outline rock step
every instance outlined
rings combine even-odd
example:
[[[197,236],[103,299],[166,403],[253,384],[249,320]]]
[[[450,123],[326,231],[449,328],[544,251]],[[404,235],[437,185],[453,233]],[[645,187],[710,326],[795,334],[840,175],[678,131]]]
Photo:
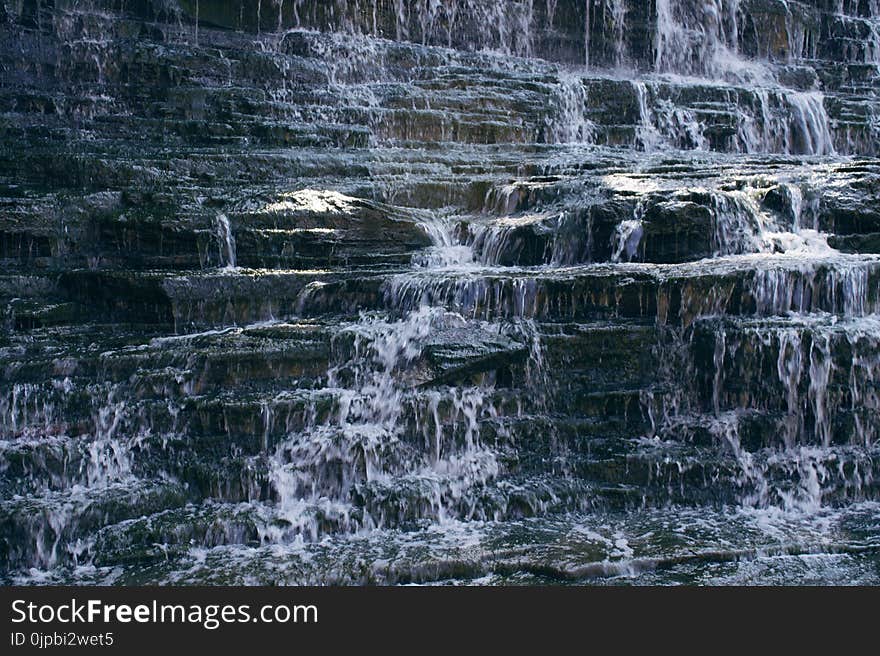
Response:
[[[179,336],[151,332],[150,328],[130,327],[126,336],[123,326],[86,325],[55,336],[41,330],[17,334],[10,342],[15,346],[0,355],[0,363],[8,371],[0,379],[25,387],[52,389],[55,383],[86,390],[93,383],[99,400],[109,386],[124,386],[127,399],[134,401],[155,398],[178,398],[185,395],[200,395],[253,382],[254,388],[284,381],[313,381],[325,375],[330,357],[330,339],[337,331],[324,322],[304,320],[295,322],[275,322]],[[36,336],[41,341],[31,343]]]
[[[524,318],[548,321],[586,321],[600,319],[655,319],[660,323],[689,325],[696,318],[712,314],[772,316],[792,312],[827,312],[856,316],[875,311],[878,301],[872,281],[878,270],[877,257],[830,253],[814,255],[745,255],[679,265],[605,264],[555,269],[486,268],[389,274],[360,272],[349,275],[320,271],[213,271],[182,276],[177,272],[125,272],[76,270],[62,273],[59,284],[71,300],[105,315],[164,325],[174,324],[178,331],[195,331],[294,316],[349,315],[365,309],[407,311],[425,304],[442,306],[471,318]]]
[[[6,572],[34,567],[47,568],[63,562],[75,562],[78,555],[83,554],[90,536],[103,526],[185,504],[187,498],[186,487],[165,482],[127,481],[98,489],[80,488],[11,498],[0,502],[0,524],[3,528],[0,544],[0,559]]]
[[[212,521],[208,528],[233,543],[241,541],[277,542],[282,536],[315,539],[328,534],[349,533],[364,525],[395,528],[414,525],[425,519],[435,519],[444,514],[471,519],[518,518],[546,512],[551,509],[579,508],[589,503],[585,486],[575,481],[563,481],[542,477],[479,483],[472,489],[458,490],[454,481],[444,485],[443,478],[413,476],[385,484],[368,484],[356,490],[353,505],[324,499],[313,501],[291,501],[289,506],[274,504],[249,504],[253,510],[239,513],[221,528]],[[15,498],[0,504],[0,521],[4,526],[4,571],[12,572],[33,567],[49,568],[89,559],[93,549],[102,548],[108,533],[115,542],[133,539],[125,534],[133,530],[143,536],[144,524],[149,527],[154,516],[174,516],[193,496],[191,491],[173,484],[129,481],[104,488],[76,488],[62,492]],[[191,539],[206,527],[197,523],[189,529],[174,531]],[[106,563],[113,559],[113,554],[102,551],[99,561]],[[209,517],[218,504],[209,501],[205,506]],[[172,551],[176,541],[166,532]],[[202,534],[201,543],[209,543],[209,534]],[[608,490],[613,497],[619,496],[620,490]]]
[[[798,225],[811,225],[828,233],[829,244],[846,252],[873,253],[880,219],[866,202],[879,189],[877,172],[867,169],[847,184],[868,194],[839,194],[839,173],[830,174],[823,184],[800,182],[800,167],[768,180],[766,175],[732,180],[718,178],[715,189],[693,190],[691,180],[666,173],[662,189],[635,190],[645,181],[634,175],[613,180],[601,175],[586,179],[593,191],[585,203],[584,177],[546,176],[521,179],[512,184],[505,178],[485,182],[481,214],[421,211],[319,188],[269,193],[254,190],[247,199],[221,212],[222,203],[166,206],[164,197],[108,192],[66,200],[62,208],[52,196],[22,201],[7,197],[11,212],[0,219],[0,238],[10,264],[25,273],[46,268],[189,269],[228,265],[230,245],[220,235],[220,219],[226,220],[236,264],[250,268],[311,269],[395,268],[408,265],[431,242],[427,226],[446,224],[456,240],[471,247],[478,262],[502,266],[566,265],[613,261],[684,263],[719,255],[809,248],[807,236],[791,234]],[[46,221],[46,212],[80,217]],[[139,207],[148,202],[152,208],[146,213]],[[819,246],[824,236],[812,235]]]
[[[568,135],[546,123],[558,121],[572,90],[582,116],[596,125],[591,135],[599,144],[646,147],[641,128],[652,122],[652,130],[672,147],[747,152],[766,149],[772,152],[815,153],[818,147],[803,120],[804,91],[784,90],[771,82],[759,93],[743,85],[648,79],[635,86],[631,80],[584,75],[577,81],[585,90],[567,87],[557,65],[488,54],[477,55],[369,38],[295,31],[264,40],[260,51],[242,35],[217,32],[205,26],[202,35],[213,46],[201,48],[190,33],[183,44],[171,39],[145,44],[111,34],[100,40],[63,34],[52,40],[54,57],[43,55],[45,71],[17,70],[20,83],[27,84],[29,74],[64,91],[86,82],[114,94],[116,102],[92,112],[137,116],[137,120],[156,121],[151,131],[173,135],[190,144],[258,142],[268,146],[368,146],[373,138],[389,143],[417,141],[448,141],[480,143],[552,141]],[[822,152],[835,145],[840,152],[874,154],[877,138],[871,121],[846,96],[827,98],[833,144],[821,144]],[[782,68],[782,81],[812,90],[819,73],[802,66],[799,75]],[[4,103],[11,109],[58,110],[58,102],[26,100],[18,93]],[[328,73],[321,66],[328,56],[347,62]],[[412,83],[431,75],[435,89]],[[69,102],[71,115],[83,112],[81,104]],[[22,69],[17,56],[9,55],[13,69]],[[642,112],[642,100],[648,100],[650,117]],[[65,56],[73,62],[66,67],[55,60]],[[831,90],[835,76],[826,74]],[[303,87],[317,91],[303,96]]]
[[[41,492],[66,490],[76,484],[87,482],[89,454],[86,447],[75,440],[64,435],[47,435],[43,434],[33,439],[0,440],[0,468],[4,476],[0,486],[0,491],[4,498],[37,494]]]
[[[282,7],[280,11],[263,11],[259,2],[246,1],[238,13],[211,5],[197,7],[189,1],[170,9],[162,3],[145,2],[121,11],[113,3],[100,1],[90,8],[61,4],[41,13],[29,7],[10,12],[9,18],[26,29],[40,28],[46,32],[73,36],[94,31],[122,36],[132,33],[132,28],[148,22],[158,40],[201,42],[236,42],[260,36],[267,40],[314,38],[309,31],[302,35],[295,30],[327,29],[341,45],[361,34],[399,40],[392,44],[401,50],[418,47],[419,42],[456,49],[462,56],[472,51],[497,50],[511,55],[524,54],[567,63],[581,63],[586,60],[611,68],[620,62],[621,49],[624,61],[637,65],[653,65],[654,50],[644,45],[654,43],[654,32],[662,27],[651,9],[629,0],[616,10],[605,1],[585,9],[579,2],[564,0],[551,8],[494,2],[443,8],[427,15],[416,6],[396,8],[370,0],[365,6],[328,8],[322,1],[308,0],[295,7]],[[762,0],[746,0],[738,16],[737,42],[728,46],[748,57],[778,62],[870,61],[870,44],[876,20],[865,3],[831,3],[813,0],[787,8]],[[619,24],[620,13],[626,18]]]
[[[254,391],[247,380],[243,386],[204,396],[193,395],[166,369],[156,372],[171,380],[149,388],[150,374],[132,378],[133,382],[86,384],[81,388],[67,377],[44,385],[17,383],[3,403],[3,451],[0,463],[9,476],[10,494],[26,493],[44,486],[58,490],[131,473],[146,477],[168,477],[188,481],[204,495],[236,499],[265,494],[268,458],[294,436],[313,433],[317,444],[326,438],[336,439],[340,452],[355,457],[361,448],[357,431],[369,429],[356,422],[343,427],[337,418],[345,407],[370,402],[369,394],[343,389],[300,388],[293,392]],[[443,384],[405,393],[401,401],[400,433],[388,443],[398,445],[398,456],[422,461],[435,448],[457,454],[476,438],[493,448],[522,450],[514,461],[536,462],[558,448],[577,448],[584,436],[650,433],[648,403],[656,403],[672,390],[621,389],[620,382],[599,392],[590,383],[590,373],[583,371],[567,379],[567,387],[548,397],[523,395],[514,388],[450,388]],[[567,415],[546,420],[530,413],[557,405],[564,404]],[[573,423],[569,417],[578,413],[584,418]],[[601,331],[600,342],[609,336]]]
[[[820,176],[800,158],[752,156],[748,159],[692,152],[672,165],[665,154],[645,155],[640,159],[620,150],[586,148],[574,145],[505,145],[501,147],[395,148],[372,151],[324,151],[312,149],[300,154],[252,149],[200,149],[198,159],[213,170],[206,178],[203,169],[182,158],[163,159],[160,152],[139,153],[136,159],[106,140],[98,147],[93,140],[73,149],[41,148],[30,142],[20,143],[24,153],[15,159],[0,160],[0,171],[6,170],[18,187],[5,193],[2,229],[14,234],[24,230],[38,238],[59,233],[58,221],[45,219],[62,209],[66,224],[81,213],[113,226],[120,214],[134,224],[144,221],[144,246],[149,246],[159,226],[173,256],[175,230],[203,229],[210,234],[218,210],[233,214],[227,195],[263,196],[267,206],[286,199],[276,196],[308,189],[327,191],[328,177],[337,193],[369,199],[382,192],[394,203],[425,207],[457,206],[471,212],[509,213],[544,207],[556,212],[596,204],[606,196],[631,210],[635,201],[690,201],[712,208],[712,197],[735,197],[737,191],[753,193],[761,209],[791,221],[794,213],[792,191],[801,190],[805,201],[817,197],[818,206],[805,212],[801,224],[809,228],[818,216],[818,227],[827,232],[845,234],[870,232],[877,223],[870,197],[876,189],[878,176],[873,159],[824,165]],[[60,188],[73,184],[102,192],[82,197],[83,191],[71,189],[61,208],[52,208],[62,199],[31,188],[48,176],[58,177]],[[231,192],[218,197],[210,183],[222,178],[228,182]],[[150,184],[151,193],[131,193],[132,177]],[[263,228],[294,227],[276,224],[276,213],[263,213]],[[850,184],[870,195],[844,192]],[[213,199],[209,204],[198,205],[199,194]],[[301,179],[303,184],[290,189],[289,178]],[[722,172],[707,179],[707,167]],[[261,185],[278,183],[268,194]],[[180,252],[193,248],[181,240]],[[585,198],[585,189],[601,192]],[[778,181],[767,178],[769,168]],[[249,211],[248,220],[259,219]],[[597,152],[604,156],[596,163]]]
[[[631,490],[636,503],[737,503],[749,498],[764,504],[788,503],[787,494],[807,495],[821,489],[823,503],[874,497],[874,473],[880,461],[876,448],[854,445],[829,447],[766,447],[756,442],[753,428],[757,418],[735,424],[725,418],[698,420],[685,418],[666,427],[674,441],[613,437],[623,430],[612,420],[557,424],[549,419],[537,423],[523,417],[504,422],[505,430],[479,430],[484,446],[474,452],[464,445],[465,432],[450,435],[446,428],[441,443],[426,449],[425,441],[439,439],[430,431],[411,440],[389,440],[384,447],[370,447],[368,457],[388,471],[369,483],[363,470],[365,453],[354,437],[341,431],[322,431],[276,440],[276,446],[255,431],[244,437],[227,434],[141,438],[127,448],[118,442],[73,440],[69,438],[7,444],[3,450],[4,472],[25,475],[6,493],[30,495],[50,489],[74,493],[85,485],[102,485],[135,475],[155,479],[186,480],[189,498],[234,502],[276,499],[278,494],[306,494],[313,486],[331,498],[351,498],[356,507],[365,509],[372,517],[415,512],[440,505],[451,511],[452,506],[439,501],[451,494],[453,506],[464,509],[472,502],[459,499],[465,489],[481,498],[479,490],[493,480],[504,490],[520,475],[591,484],[606,491],[588,495],[590,503],[607,502],[612,489]],[[307,485],[297,492],[283,484],[286,475]],[[279,465],[289,450],[303,451],[293,464]],[[437,447],[444,456],[432,465],[430,450]],[[686,440],[685,429],[696,439]]]
[[[745,458],[731,452],[734,446],[729,445],[726,454],[720,446],[702,447],[643,439],[636,441],[618,443],[618,452],[608,451],[604,459],[597,457],[573,457],[560,459],[555,467],[561,472],[602,485],[627,484],[640,491],[644,503],[648,505],[681,504],[698,506],[749,505],[785,507],[800,507],[841,504],[868,499],[875,500],[880,492],[875,480],[875,473],[880,465],[880,451],[875,447],[850,446],[827,449],[804,447],[787,450],[769,449],[754,452]]]
[[[861,283],[876,276],[877,260],[872,256],[811,255],[759,255],[729,257],[679,265],[597,265],[554,269],[494,268],[401,274],[386,283],[384,297],[395,308],[412,308],[422,303],[443,306],[471,317],[521,317],[541,320],[656,319],[660,324],[689,325],[694,319],[709,315],[773,316],[790,312],[829,312],[857,316],[873,311],[876,295]]]
[[[23,387],[51,389],[53,385],[126,384],[129,400],[186,395],[202,395],[251,383],[258,389],[261,381],[318,381],[326,372],[333,358],[339,365],[353,354],[357,340],[364,337],[360,322],[325,318],[285,321],[279,320],[176,336],[150,331],[149,327],[93,324],[68,328],[61,333],[39,328],[10,335],[9,349],[0,354],[0,363],[9,373],[0,377]],[[653,364],[648,351],[660,337],[654,324],[641,322],[551,323],[534,324],[469,322],[455,314],[435,313],[433,333],[420,339],[406,369],[424,369],[409,378],[419,386],[445,384],[458,377],[520,362],[525,351],[534,347],[528,343],[540,336],[542,366],[549,369],[564,364],[575,377],[590,376],[602,386],[600,371],[612,366],[616,369],[614,376],[604,373],[609,390],[614,388],[614,380],[626,387]],[[402,328],[404,322],[416,319],[376,313],[372,321]],[[481,334],[481,344],[469,344],[475,330]],[[167,385],[179,389],[173,394]]]
[[[143,429],[171,427],[176,417],[217,417],[207,421],[213,426],[228,420],[230,407],[250,407],[248,423],[256,427],[264,408],[283,407],[277,392],[292,384],[318,387],[330,361],[331,332],[315,322],[279,323],[164,339],[134,347],[95,352],[95,347],[71,342],[71,351],[53,347],[42,357],[34,349],[11,351],[4,364],[17,380],[4,399],[4,429],[10,436],[31,431],[78,434],[100,432],[100,415],[119,406],[113,399],[125,398],[130,404],[123,413],[135,435]],[[869,442],[877,391],[873,379],[873,316],[841,322],[824,315],[796,318],[700,320],[694,324],[685,345],[694,375],[703,381],[702,392],[684,396],[685,401],[706,412],[749,406],[787,415],[785,422],[765,425],[765,432],[788,422],[787,433],[846,442],[852,433]],[[548,381],[561,398],[575,398],[585,415],[629,414],[641,421],[652,405],[643,398],[655,374],[659,354],[676,357],[676,346],[651,324],[598,324],[542,324],[542,357],[547,371],[565,370],[569,374],[561,381],[551,375]],[[523,341],[492,343],[493,337],[486,334],[484,350],[461,349],[463,335],[447,330],[423,345],[406,376],[428,389],[492,372],[521,377]],[[352,345],[348,338],[335,340],[336,357],[343,358]],[[718,377],[717,357],[737,359],[724,364],[729,374]],[[828,381],[809,381],[819,369],[827,369]],[[253,402],[227,404],[234,395]],[[591,366],[572,367],[572,357]],[[113,335],[124,344],[128,337]],[[277,386],[279,376],[288,383]],[[95,334],[85,337],[94,344]],[[756,379],[753,371],[765,372]]]
[[[810,435],[819,444],[860,442],[866,444],[874,443],[880,402],[880,388],[875,378],[878,332],[876,314],[844,321],[826,314],[767,320],[708,320],[695,323],[691,344],[697,387],[702,390],[700,403],[703,410],[722,411],[745,407],[785,415],[780,427],[781,435]]]
[[[453,522],[408,530],[388,529],[355,536],[333,536],[317,542],[259,546],[249,535],[248,507],[191,507],[138,520],[129,529],[124,525],[109,527],[99,536],[97,552],[107,555],[107,563],[93,569],[59,568],[46,574],[55,583],[177,584],[254,585],[457,583],[472,584],[602,582],[622,584],[686,582],[718,583],[767,581],[767,570],[779,571],[779,583],[804,577],[803,560],[829,560],[826,575],[842,585],[876,567],[876,503],[868,502],[824,513],[806,524],[801,514],[749,509],[666,507],[623,512],[585,512],[501,522]],[[186,540],[219,545],[190,550]],[[222,542],[238,530],[243,537],[228,545]],[[426,555],[424,544],[433,545]],[[168,547],[144,547],[151,543]]]

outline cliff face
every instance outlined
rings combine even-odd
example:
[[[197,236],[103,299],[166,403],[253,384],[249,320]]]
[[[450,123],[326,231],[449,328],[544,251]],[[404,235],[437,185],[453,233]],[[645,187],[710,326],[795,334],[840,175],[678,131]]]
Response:
[[[551,581],[638,572],[651,582],[780,582],[797,570],[778,553],[823,554],[844,564],[815,576],[874,582],[880,381],[880,164],[880,3],[873,0],[578,0],[241,0],[0,0],[0,522],[0,570],[4,581],[160,582],[397,582],[493,576],[500,581]],[[735,553],[757,565],[718,565]]]

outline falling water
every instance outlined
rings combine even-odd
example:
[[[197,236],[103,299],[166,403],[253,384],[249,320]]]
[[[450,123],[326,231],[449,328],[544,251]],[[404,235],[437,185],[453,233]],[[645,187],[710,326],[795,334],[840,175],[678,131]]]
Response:
[[[589,101],[583,79],[574,73],[567,72],[560,75],[559,90],[555,99],[557,106],[556,116],[551,118],[551,138],[554,143],[594,143],[596,126],[586,115]]]
[[[595,577],[660,583],[736,581],[755,569],[798,581],[791,558],[858,559],[856,582],[875,582],[880,359],[880,255],[876,249],[879,121],[875,93],[880,4],[657,0],[648,4],[627,0],[356,0],[286,0],[223,12],[205,2],[148,19],[85,7],[43,8],[37,29],[21,7],[7,10],[13,41],[0,47],[17,92],[5,105],[14,157],[3,171],[11,181],[0,220],[4,333],[0,338],[0,520],[7,529],[0,546],[0,578],[5,582],[174,583],[581,582]],[[850,575],[830,568],[810,575],[835,582]],[[123,37],[136,28],[145,42],[135,50]],[[39,67],[21,53],[41,52]]]
[[[230,223],[226,214],[219,213],[216,218],[216,230],[221,259],[221,261],[227,269],[235,269],[236,265],[236,257],[235,242]]]

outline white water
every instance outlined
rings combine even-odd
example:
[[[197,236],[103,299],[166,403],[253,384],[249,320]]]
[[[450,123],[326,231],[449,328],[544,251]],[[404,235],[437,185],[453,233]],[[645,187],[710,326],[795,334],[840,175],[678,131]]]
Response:
[[[707,0],[698,4],[687,0],[656,0],[655,68],[656,72],[709,77],[725,77],[735,81],[754,83],[767,80],[768,74],[765,68],[740,57],[738,50],[738,20],[739,0]]]
[[[261,538],[274,542],[389,526],[411,519],[492,518],[475,510],[475,498],[506,474],[503,446],[485,439],[482,432],[502,414],[492,376],[421,390],[434,337],[462,329],[480,345],[494,336],[515,337],[530,347],[526,369],[542,369],[540,332],[528,321],[546,301],[542,284],[549,267],[506,269],[498,264],[521,228],[544,224],[549,215],[519,213],[519,188],[512,182],[483,210],[503,215],[462,228],[454,215],[424,220],[434,245],[414,257],[413,270],[391,280],[384,289],[391,315],[364,314],[336,335],[332,364],[302,427],[288,430],[276,443],[274,433],[283,399],[261,400],[261,428],[272,498]],[[853,414],[852,446],[874,445],[878,431],[868,411],[878,411],[877,300],[866,261],[832,251],[800,186],[790,185],[791,223],[764,210],[747,185],[712,192],[716,255],[754,254],[755,273],[736,290],[759,316],[824,311],[839,312],[842,324],[755,329],[756,340],[737,343],[737,332],[719,334],[713,358],[712,431],[741,467],[742,505],[816,513],[823,507],[837,475],[854,488],[870,485],[870,472],[847,472],[832,443],[842,404]],[[639,108],[638,136],[646,150],[710,150],[705,114],[674,102],[663,85],[684,86],[717,74],[735,82],[758,81],[755,106],[743,113],[734,150],[827,156],[835,154],[835,141],[822,92],[785,90],[767,78],[769,68],[744,61],[737,52],[736,3],[705,2],[696,16],[676,1],[658,2],[664,29],[657,46],[656,68],[665,78],[633,82]],[[136,442],[126,436],[126,416],[137,411],[136,404],[110,395],[94,408],[86,456],[72,483],[85,489],[108,489],[131,476]],[[767,360],[770,379],[759,381],[780,388],[780,448],[750,452],[739,411],[727,408],[756,400],[737,399],[723,368],[750,347]],[[600,127],[590,120],[590,94],[583,75],[568,70],[557,79],[547,75],[550,142],[593,143]],[[381,108],[380,96],[368,84],[383,84],[392,74],[379,46],[371,42],[348,61],[326,50],[328,85],[356,107]],[[15,437],[62,430],[52,394],[37,384],[17,384],[0,401],[4,425]],[[644,218],[639,213],[618,223],[611,235],[611,270],[662,277],[664,269],[632,264],[646,238]],[[528,55],[531,48],[532,2],[513,24],[499,3],[483,3],[497,51]],[[419,38],[426,42],[440,29],[451,46],[460,17],[447,4],[421,4]],[[52,564],[76,507],[67,503],[46,519],[58,538],[36,557],[40,564]],[[608,25],[615,36],[614,66],[626,65],[626,3],[615,0]],[[216,236],[221,266],[236,268],[235,238],[227,215],[216,216]],[[720,298],[697,288],[705,315],[720,312]],[[611,543],[624,558],[633,555],[624,538]],[[851,363],[839,363],[843,340],[852,352]],[[554,242],[551,263],[558,263],[564,245]],[[572,306],[598,302],[572,293]],[[590,25],[587,13],[585,62],[589,63]],[[289,98],[286,85],[272,97],[279,102]],[[63,454],[69,443],[61,435],[54,442]],[[362,515],[353,497],[368,498]],[[554,14],[557,4],[548,0],[547,11]],[[328,397],[333,410],[322,415]],[[621,290],[633,281],[620,277]],[[409,11],[401,1],[397,13]]]
[[[480,443],[480,419],[495,415],[490,401],[492,386],[452,388],[444,392],[417,392],[407,378],[417,372],[411,368],[420,362],[425,343],[435,332],[467,326],[461,317],[438,308],[422,307],[397,322],[367,315],[338,334],[340,358],[328,373],[326,391],[337,398],[330,421],[314,420],[304,432],[298,432],[280,443],[270,458],[270,479],[278,497],[277,511],[290,525],[280,533],[266,534],[273,541],[299,536],[317,540],[320,534],[315,508],[328,520],[337,521],[341,530],[374,528],[399,521],[394,504],[371,506],[378,514],[349,518],[351,494],[381,495],[410,490],[413,502],[427,505],[421,512],[442,521],[448,514],[457,515],[457,504],[476,486],[487,485],[501,472],[496,455]],[[421,420],[415,428],[402,421],[411,411]],[[441,403],[451,415],[440,419]],[[446,432],[449,426],[458,427],[451,435]]]
[[[503,471],[498,452],[482,443],[482,423],[497,416],[492,378],[481,384],[419,390],[418,383],[424,371],[426,350],[439,335],[453,333],[456,339],[478,339],[481,330],[486,338],[509,335],[528,346],[527,374],[534,379],[542,377],[541,345],[536,328],[529,322],[509,326],[468,321],[459,314],[428,303],[423,297],[399,318],[365,314],[334,336],[334,360],[321,393],[335,398],[332,414],[325,418],[313,410],[304,429],[290,435],[276,446],[269,457],[270,479],[277,501],[275,512],[284,519],[284,528],[264,528],[263,541],[317,540],[329,524],[336,531],[350,532],[396,524],[404,519],[409,504],[418,504],[420,515],[442,522],[462,517],[473,496],[497,479]],[[466,271],[474,267],[473,247],[457,243],[454,221],[434,214],[421,223],[434,245],[414,257],[414,272]],[[362,514],[353,514],[352,495],[373,499]],[[413,279],[409,288],[424,297],[426,290]],[[270,406],[263,409],[264,418],[275,416]],[[405,292],[393,305],[404,305]],[[402,293],[391,286],[386,294]]]
[[[640,119],[637,128],[637,141],[645,151],[652,151],[673,149],[692,150],[708,150],[717,149],[748,153],[779,153],[801,155],[837,155],[834,136],[822,93],[818,91],[795,91],[775,85],[748,89],[757,101],[757,105],[738,104],[737,134],[715,147],[706,137],[707,125],[694,109],[674,104],[674,90],[697,82],[683,78],[677,78],[668,83],[654,80],[637,80],[632,83],[639,110]]]
[[[720,150],[751,153],[768,152],[802,155],[832,155],[838,149],[856,152],[870,148],[864,136],[833,128],[822,89],[792,89],[781,84],[772,65],[761,60],[747,59],[738,52],[738,1],[712,0],[695,5],[681,0],[662,0],[657,3],[657,27],[650,75],[624,68],[635,65],[627,51],[628,0],[604,0],[591,8],[595,19],[602,19],[601,28],[585,24],[585,63],[589,63],[589,32],[601,29],[608,50],[606,75],[632,83],[640,107],[635,140],[645,149]],[[382,41],[362,36],[350,37],[337,33],[314,35],[309,47],[328,64],[328,83],[342,106],[360,107],[372,115],[374,141],[423,138],[436,134],[446,141],[454,130],[448,121],[410,123],[403,137],[389,120],[382,98],[388,82],[411,83],[420,77],[419,69],[398,66]],[[397,37],[448,45],[453,43],[457,25],[488,25],[476,36],[486,41],[481,50],[482,66],[500,71],[542,65],[536,60],[510,60],[509,54],[528,58],[538,34],[532,2],[504,3],[496,0],[488,3],[465,2],[398,4]],[[571,66],[563,70],[544,107],[545,140],[558,143],[594,143],[607,127],[596,123],[592,113],[603,99],[589,90],[595,71]],[[714,103],[729,104],[736,127],[735,136],[709,137]],[[678,90],[704,84],[719,97],[687,104]],[[338,108],[312,107],[301,118],[338,122]],[[464,66],[468,57],[458,49],[434,53],[448,66]],[[351,16],[348,29],[355,33],[374,33],[374,29]],[[291,64],[276,43],[278,65],[287,70]],[[278,100],[286,100],[288,82],[285,75],[283,88],[274,92]],[[418,103],[430,108],[432,95],[425,95]],[[556,6],[549,2],[545,11],[556,14]]]
[[[617,227],[616,232],[612,239],[612,246],[614,250],[611,257],[612,262],[630,261],[636,253],[643,236],[643,225],[642,220],[637,218],[622,221]]]
[[[231,270],[236,268],[236,253],[235,242],[231,226],[228,217],[223,213],[218,213],[216,217],[216,232],[221,260],[221,265],[226,268]]]
[[[560,72],[558,90],[554,96],[555,108],[555,116],[549,117],[551,141],[555,143],[594,143],[596,126],[588,117],[589,99],[583,78],[571,71]]]
[[[615,45],[613,66],[620,68],[627,64],[626,44],[626,32],[627,26],[626,22],[627,10],[628,12],[626,0],[609,0],[611,30]]]
[[[832,447],[832,420],[844,410],[859,416],[865,411],[875,412],[879,407],[874,382],[880,370],[876,350],[879,329],[876,316],[839,323],[830,315],[804,316],[792,325],[775,327],[756,324],[743,332],[722,330],[716,334],[715,378],[713,395],[717,420],[713,430],[732,450],[741,466],[745,484],[752,490],[744,499],[745,504],[764,508],[779,503],[786,509],[815,513],[822,505],[827,483],[834,478],[843,479],[847,487],[858,490],[871,483],[873,472],[844,469],[843,452],[838,456]],[[733,363],[740,357],[758,358],[747,366],[756,370],[761,368],[761,361],[773,362],[784,402],[779,437],[783,444],[781,450],[751,453],[741,447],[739,430],[742,411],[720,412],[722,400],[729,398],[727,378],[747,375],[745,370],[737,370]],[[877,430],[857,421],[849,444],[854,448],[869,446],[877,440]],[[774,395],[759,391],[766,382],[748,380],[747,385],[756,391],[751,409],[762,408],[764,403],[774,403]],[[848,352],[852,360],[849,377],[841,391],[835,362]],[[757,352],[748,356],[738,356],[739,351],[757,348]],[[847,407],[840,407],[841,399],[849,399]],[[779,468],[788,474],[780,477]]]

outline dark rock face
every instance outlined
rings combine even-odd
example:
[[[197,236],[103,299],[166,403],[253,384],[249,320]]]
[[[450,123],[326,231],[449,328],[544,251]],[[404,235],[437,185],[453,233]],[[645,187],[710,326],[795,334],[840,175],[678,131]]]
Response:
[[[0,580],[141,583],[384,583],[462,580],[541,583],[638,573],[645,582],[792,582],[803,574],[786,557],[821,553],[837,567],[809,574],[816,580],[876,583],[880,342],[880,4],[864,0],[512,0],[198,0],[0,1]]]

